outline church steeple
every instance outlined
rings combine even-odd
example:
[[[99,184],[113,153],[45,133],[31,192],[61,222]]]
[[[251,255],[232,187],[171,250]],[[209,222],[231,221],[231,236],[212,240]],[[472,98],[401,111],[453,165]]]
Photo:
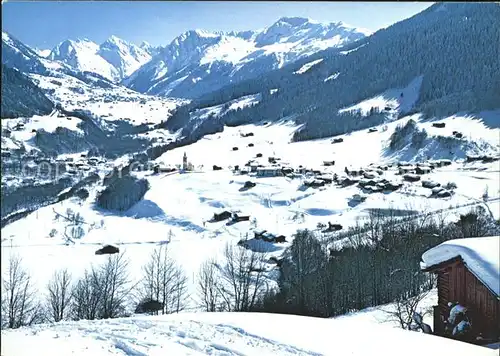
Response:
[[[186,171],[188,167],[187,156],[186,152],[184,152],[183,159],[183,163],[182,167],[184,171]]]

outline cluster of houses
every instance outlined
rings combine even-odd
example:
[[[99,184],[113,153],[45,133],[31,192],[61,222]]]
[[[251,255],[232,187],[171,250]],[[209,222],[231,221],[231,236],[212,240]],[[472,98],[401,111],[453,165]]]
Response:
[[[466,162],[471,162],[482,161],[482,163],[488,163],[496,161],[500,159],[500,157],[496,156],[497,157],[490,155],[466,155]]]
[[[303,182],[304,187],[319,188],[334,183],[342,187],[345,187],[356,184],[367,193],[374,193],[386,191],[395,191],[399,189],[403,186],[403,182],[388,179],[383,177],[385,171],[392,170],[397,170],[396,175],[400,175],[403,181],[412,182],[416,182],[421,181],[422,176],[430,173],[436,168],[452,165],[452,161],[447,159],[433,160],[414,164],[402,161],[397,163],[372,165],[364,168],[359,168],[345,167],[344,170],[345,175],[340,176],[336,173],[327,172],[317,169],[310,169],[300,166],[293,168],[282,163],[280,157],[271,157],[268,157],[268,166],[264,165],[258,162],[254,159],[249,160],[241,170],[239,166],[234,166],[234,171],[240,174],[253,174],[257,177],[276,177],[285,176],[289,178],[294,178],[306,176]],[[429,181],[422,181],[422,186],[433,190],[432,196],[440,198],[451,196],[453,192],[435,183],[429,183]],[[335,160],[327,160],[322,162],[324,167],[330,167],[335,165]],[[213,170],[220,170],[223,168],[214,165]],[[253,187],[255,183],[244,187],[247,189]],[[365,197],[360,195],[358,201],[362,201]],[[258,154],[255,158],[261,158],[263,154]]]
[[[106,163],[106,160],[104,158],[96,157],[88,157],[86,153],[82,153],[77,161],[72,157],[68,157],[64,159],[56,159],[56,163],[62,164],[66,164],[67,168],[67,173],[72,174],[76,174],[80,171],[90,171],[94,167],[99,166],[97,165]]]

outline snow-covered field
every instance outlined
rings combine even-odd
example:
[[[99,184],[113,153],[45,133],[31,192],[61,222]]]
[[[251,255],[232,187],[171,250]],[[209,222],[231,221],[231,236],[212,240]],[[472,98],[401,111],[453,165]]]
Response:
[[[322,57],[321,59],[315,60],[311,62],[309,62],[303,65],[300,69],[293,73],[296,74],[302,74],[306,72],[310,69],[315,65],[318,64],[323,61]]]
[[[484,355],[496,355],[498,351],[430,335],[393,328],[389,325],[380,324],[359,320],[354,317],[346,317],[334,319],[325,319],[287,315],[256,313],[184,313],[175,315],[148,317],[143,316],[119,319],[71,322],[41,325],[2,332],[1,354],[7,356],[17,356],[32,355],[35,349],[37,355],[51,355],[55,353],[63,355],[166,355],[350,355],[385,355],[389,356],[412,355],[437,355],[443,353],[459,356]]]
[[[418,76],[411,81],[405,88],[397,88],[389,89],[377,96],[365,100],[361,102],[339,110],[339,113],[350,111],[359,111],[363,115],[367,115],[371,108],[376,108],[382,111],[388,106],[391,110],[396,110],[403,113],[407,112],[411,109],[418,99],[419,93],[423,78],[422,76]]]
[[[261,99],[261,94],[254,94],[241,97],[230,101],[226,103],[201,109],[196,110],[191,113],[191,119],[202,120],[207,119],[210,115],[219,116],[224,115],[227,111],[241,109],[254,105],[258,104]]]
[[[351,197],[363,191],[356,185],[343,188],[332,185],[317,189],[303,187],[303,178],[268,177],[260,178],[234,174],[227,167],[242,166],[251,158],[266,166],[269,156],[279,157],[293,167],[302,166],[324,170],[328,174],[344,175],[344,167],[366,167],[371,163],[387,162],[399,158],[386,152],[387,141],[396,126],[404,122],[408,118],[388,124],[386,130],[369,133],[365,130],[343,136],[344,142],[332,145],[329,139],[295,143],[290,143],[290,138],[296,127],[286,123],[262,126],[249,125],[226,129],[221,133],[207,136],[195,144],[169,151],[157,159],[158,163],[169,165],[181,164],[185,152],[196,172],[153,175],[151,171],[141,173],[152,185],[143,200],[122,215],[98,210],[93,205],[93,194],[85,203],[69,200],[41,209],[18,221],[11,223],[2,229],[2,270],[4,272],[10,253],[19,253],[41,291],[55,270],[68,267],[76,277],[93,263],[100,263],[105,258],[93,254],[101,244],[110,243],[119,245],[131,261],[130,272],[134,281],[141,278],[140,270],[152,249],[165,242],[171,230],[173,239],[168,244],[170,253],[181,265],[190,280],[191,307],[196,305],[195,277],[201,264],[207,259],[219,255],[227,242],[234,245],[248,234],[252,239],[254,228],[267,230],[272,233],[287,236],[287,242],[280,244],[263,243],[262,248],[272,256],[280,255],[293,239],[292,234],[299,228],[315,229],[318,223],[340,223],[346,228],[367,217],[371,208],[387,208],[426,212],[441,212],[450,220],[474,206],[486,206],[498,219],[500,198],[498,168],[498,161],[489,164],[455,162],[450,166],[438,168],[421,179],[431,179],[442,184],[455,181],[457,187],[453,196],[446,198],[432,198],[430,189],[423,188],[420,182],[413,183],[407,182],[397,191],[389,193],[371,193],[363,203],[352,204]],[[65,246],[63,236],[64,222],[54,221],[54,209],[63,214],[68,208],[80,213],[87,222],[103,222],[103,228],[90,231],[73,246]],[[471,139],[482,138],[499,151],[494,138],[500,131],[483,126],[479,120],[469,119],[461,123],[461,130],[465,132],[469,126]],[[208,223],[213,214],[224,210],[250,215],[253,221],[228,225],[224,222]],[[391,168],[381,176],[393,181],[402,181],[395,169]],[[247,179],[256,182],[256,186],[246,191],[240,190]],[[322,162],[335,159],[335,166],[322,167]],[[223,167],[223,171],[212,171],[212,164]],[[487,189],[489,197],[486,204],[482,197]],[[58,232],[54,237],[48,237],[53,228]],[[251,131],[255,136],[240,137]],[[257,153],[262,153],[262,158],[256,158]],[[425,121],[417,125],[428,125]]]

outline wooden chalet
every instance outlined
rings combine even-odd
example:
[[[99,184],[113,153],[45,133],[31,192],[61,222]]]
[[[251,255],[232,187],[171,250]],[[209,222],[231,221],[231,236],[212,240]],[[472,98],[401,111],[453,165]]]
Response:
[[[213,217],[211,220],[211,221],[216,222],[222,221],[228,219],[232,217],[232,213],[228,211],[224,211],[220,213],[214,213]]]
[[[499,284],[500,236],[494,237],[458,239],[447,241],[422,254],[421,270],[437,274],[438,303],[434,308],[434,334],[446,337],[445,325],[450,312],[450,303],[458,303],[467,308],[472,327],[473,337],[498,343],[500,336],[500,301]],[[494,257],[486,261],[481,258],[481,254],[474,249],[475,244],[482,244],[480,252],[488,251],[489,255]],[[438,259],[435,251],[441,249],[441,255]],[[434,255],[427,261],[429,252]],[[485,245],[486,241],[490,245]]]

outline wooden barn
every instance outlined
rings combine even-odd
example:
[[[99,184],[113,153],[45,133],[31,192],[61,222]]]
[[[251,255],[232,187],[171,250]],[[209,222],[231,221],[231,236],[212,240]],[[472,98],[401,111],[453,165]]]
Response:
[[[450,304],[458,303],[466,308],[472,327],[472,333],[475,340],[482,339],[486,342],[498,341],[500,336],[500,260],[499,254],[500,248],[500,236],[449,240],[429,250],[422,255],[421,270],[437,274],[438,305],[434,306],[434,335],[448,336],[445,331],[445,327],[450,311]]]

